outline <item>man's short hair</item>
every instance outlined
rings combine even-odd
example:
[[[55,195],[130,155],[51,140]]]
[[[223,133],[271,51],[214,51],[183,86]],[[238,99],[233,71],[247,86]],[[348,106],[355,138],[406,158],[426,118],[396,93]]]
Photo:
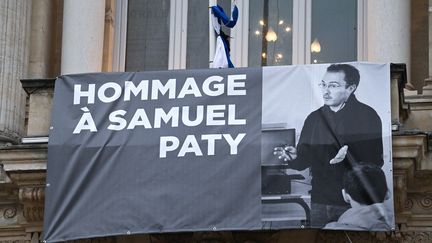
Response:
[[[349,194],[354,200],[363,205],[370,205],[376,203],[382,203],[385,199],[388,190],[385,175],[381,168],[377,165],[365,163],[360,163],[344,174],[343,181],[343,185],[345,192]]]
[[[344,81],[345,80],[347,84],[347,86],[354,85],[358,86],[360,79],[360,75],[358,69],[351,65],[347,64],[332,64],[328,67],[327,68],[327,72],[343,72],[345,75]]]

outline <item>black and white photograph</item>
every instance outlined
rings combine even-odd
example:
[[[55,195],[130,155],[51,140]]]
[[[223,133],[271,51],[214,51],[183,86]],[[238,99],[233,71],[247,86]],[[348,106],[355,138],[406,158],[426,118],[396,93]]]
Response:
[[[388,64],[360,63],[356,62],[297,66],[267,67],[263,68],[262,147],[262,223],[264,229],[293,228],[313,228],[382,231],[388,231],[394,227],[392,192],[391,129],[390,98],[390,70]]]

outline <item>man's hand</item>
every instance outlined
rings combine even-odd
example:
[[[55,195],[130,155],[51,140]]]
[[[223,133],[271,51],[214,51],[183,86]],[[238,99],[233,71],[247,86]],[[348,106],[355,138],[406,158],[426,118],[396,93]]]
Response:
[[[278,156],[278,159],[285,161],[290,161],[296,158],[297,156],[297,151],[295,147],[286,145],[284,146],[279,146],[274,148],[274,150],[273,154],[276,156]]]
[[[347,145],[346,145],[339,149],[339,150],[335,157],[332,159],[331,159],[329,163],[332,164],[336,164],[342,162],[345,158],[347,153],[348,147]]]

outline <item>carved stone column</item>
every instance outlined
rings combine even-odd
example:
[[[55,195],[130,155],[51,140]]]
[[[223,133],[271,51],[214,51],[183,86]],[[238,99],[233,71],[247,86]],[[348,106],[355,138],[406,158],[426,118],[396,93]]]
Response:
[[[378,62],[407,63],[408,75],[410,72],[410,25],[411,21],[410,17],[411,1],[401,0],[381,0],[379,1],[367,1],[366,17],[367,19],[367,32],[365,60],[369,61]]]
[[[29,40],[31,8],[32,1],[22,0],[4,0],[0,2],[0,38],[0,56],[2,60],[0,63],[0,143],[9,142],[17,142],[20,136],[24,133],[25,111],[25,95],[19,82],[19,79],[27,76],[29,50]]]
[[[411,40],[411,44],[410,49],[411,55],[410,59],[411,63],[411,82],[416,88],[420,94],[422,90],[422,86],[424,86],[424,79],[429,76],[429,52],[425,50],[429,48],[428,38],[429,40],[429,31],[428,20],[429,16],[428,5],[429,5],[428,0],[416,0],[414,1],[408,1],[411,2],[411,24],[410,28]]]
[[[104,33],[105,13],[105,0],[94,0],[90,1],[86,0],[64,0],[63,25],[62,47],[61,68],[61,73],[65,74],[91,72],[100,72],[102,67]]]
[[[48,77],[52,44],[51,42],[52,26],[52,0],[37,0],[32,2],[31,30],[31,36],[29,64],[29,77],[34,78],[44,78]]]

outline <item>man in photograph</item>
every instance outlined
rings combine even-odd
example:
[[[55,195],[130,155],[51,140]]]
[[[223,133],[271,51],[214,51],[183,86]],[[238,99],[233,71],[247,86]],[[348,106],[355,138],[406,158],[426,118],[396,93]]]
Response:
[[[374,164],[380,167],[383,165],[383,154],[382,127],[380,118],[375,110],[369,106],[358,101],[354,93],[359,85],[360,77],[359,71],[354,66],[347,64],[332,64],[327,69],[320,83],[324,105],[310,114],[305,120],[297,147],[287,146],[276,147],[274,153],[279,159],[288,163],[288,167],[298,170],[311,169],[312,178],[311,203],[311,226],[322,228],[329,222],[336,221],[350,206],[343,198],[341,194],[343,175],[361,161]]]

